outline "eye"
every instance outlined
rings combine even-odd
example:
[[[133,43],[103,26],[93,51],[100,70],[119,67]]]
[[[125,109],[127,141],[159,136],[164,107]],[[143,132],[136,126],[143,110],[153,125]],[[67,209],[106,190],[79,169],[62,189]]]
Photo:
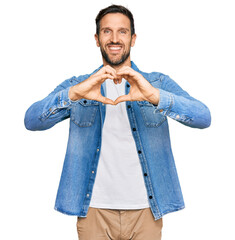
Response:
[[[120,30],[121,35],[122,34],[126,34],[128,32],[125,30]]]
[[[105,34],[109,34],[110,32],[110,30],[109,29],[105,29],[104,32]]]

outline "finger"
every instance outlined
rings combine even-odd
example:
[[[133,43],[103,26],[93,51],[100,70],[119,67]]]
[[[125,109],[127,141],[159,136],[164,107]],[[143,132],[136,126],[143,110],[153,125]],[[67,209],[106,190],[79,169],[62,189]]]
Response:
[[[106,71],[110,73],[111,71],[115,76],[116,74],[116,70],[110,66],[108,65],[106,65]]]
[[[115,104],[114,101],[106,97],[102,96],[101,96],[96,100],[99,101],[105,104],[109,104],[114,105]]]
[[[122,71],[127,69],[128,71],[128,69],[133,70],[131,67],[128,66],[124,66],[122,67],[117,71]]]
[[[123,78],[129,82],[130,84],[136,81],[135,78],[135,77],[125,74],[120,74],[119,76],[118,74],[118,79],[122,79]]]
[[[119,76],[121,76],[128,80],[129,82],[129,80],[133,82],[133,81],[137,81],[140,80],[142,75],[131,68],[129,67],[124,67],[118,70],[120,71],[117,72],[117,76],[121,77]]]
[[[125,68],[127,69],[120,70],[117,72],[117,76],[124,76],[122,75],[132,76],[132,77],[137,75],[137,72],[132,71],[132,69]]]
[[[117,98],[114,102],[115,105],[121,102],[127,101],[131,101],[130,95],[129,94],[127,95],[123,95]]]
[[[113,79],[113,82],[116,84],[120,84],[122,81],[122,77],[117,77]]]
[[[114,77],[116,77],[116,70],[110,66],[108,65],[107,65],[102,68],[101,69],[99,72],[99,74],[109,74],[113,76]]]
[[[120,77],[116,78],[117,81],[120,85],[122,81],[122,76],[118,76]]]
[[[123,79],[127,80],[127,82],[129,82],[131,84],[135,82],[136,81],[132,76],[126,75],[121,75],[121,77],[120,75],[118,79]],[[122,81],[123,80],[121,80],[121,81]]]
[[[98,75],[94,77],[95,81],[103,83],[106,79],[114,79],[114,76],[113,76],[109,74],[100,74],[102,75]]]

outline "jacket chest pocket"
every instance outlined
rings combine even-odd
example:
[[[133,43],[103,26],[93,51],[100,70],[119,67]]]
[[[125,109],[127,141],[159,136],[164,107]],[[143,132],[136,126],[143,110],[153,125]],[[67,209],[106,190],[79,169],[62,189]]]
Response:
[[[150,103],[147,101],[137,101],[137,103],[139,107],[144,121],[146,126],[149,127],[159,127],[166,119],[166,117],[159,113],[155,111],[155,107]]]
[[[88,127],[92,126],[95,120],[96,115],[99,107],[99,102],[92,100],[82,99],[72,107],[71,112],[71,119],[74,123],[80,127]]]

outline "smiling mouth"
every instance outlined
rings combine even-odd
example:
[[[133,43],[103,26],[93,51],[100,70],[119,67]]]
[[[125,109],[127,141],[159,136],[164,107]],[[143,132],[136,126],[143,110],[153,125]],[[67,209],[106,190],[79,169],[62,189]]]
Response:
[[[122,47],[123,46],[117,45],[119,46],[110,45],[112,46],[108,46],[109,51],[112,53],[119,53],[121,51]]]

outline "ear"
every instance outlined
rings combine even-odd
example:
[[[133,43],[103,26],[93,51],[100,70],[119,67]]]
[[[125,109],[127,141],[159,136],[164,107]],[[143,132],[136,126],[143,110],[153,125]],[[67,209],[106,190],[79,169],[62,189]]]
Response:
[[[133,33],[131,43],[131,47],[134,47],[137,36],[138,35],[134,34]]]
[[[95,38],[97,47],[100,47],[99,40],[99,38],[97,34],[94,35]]]

